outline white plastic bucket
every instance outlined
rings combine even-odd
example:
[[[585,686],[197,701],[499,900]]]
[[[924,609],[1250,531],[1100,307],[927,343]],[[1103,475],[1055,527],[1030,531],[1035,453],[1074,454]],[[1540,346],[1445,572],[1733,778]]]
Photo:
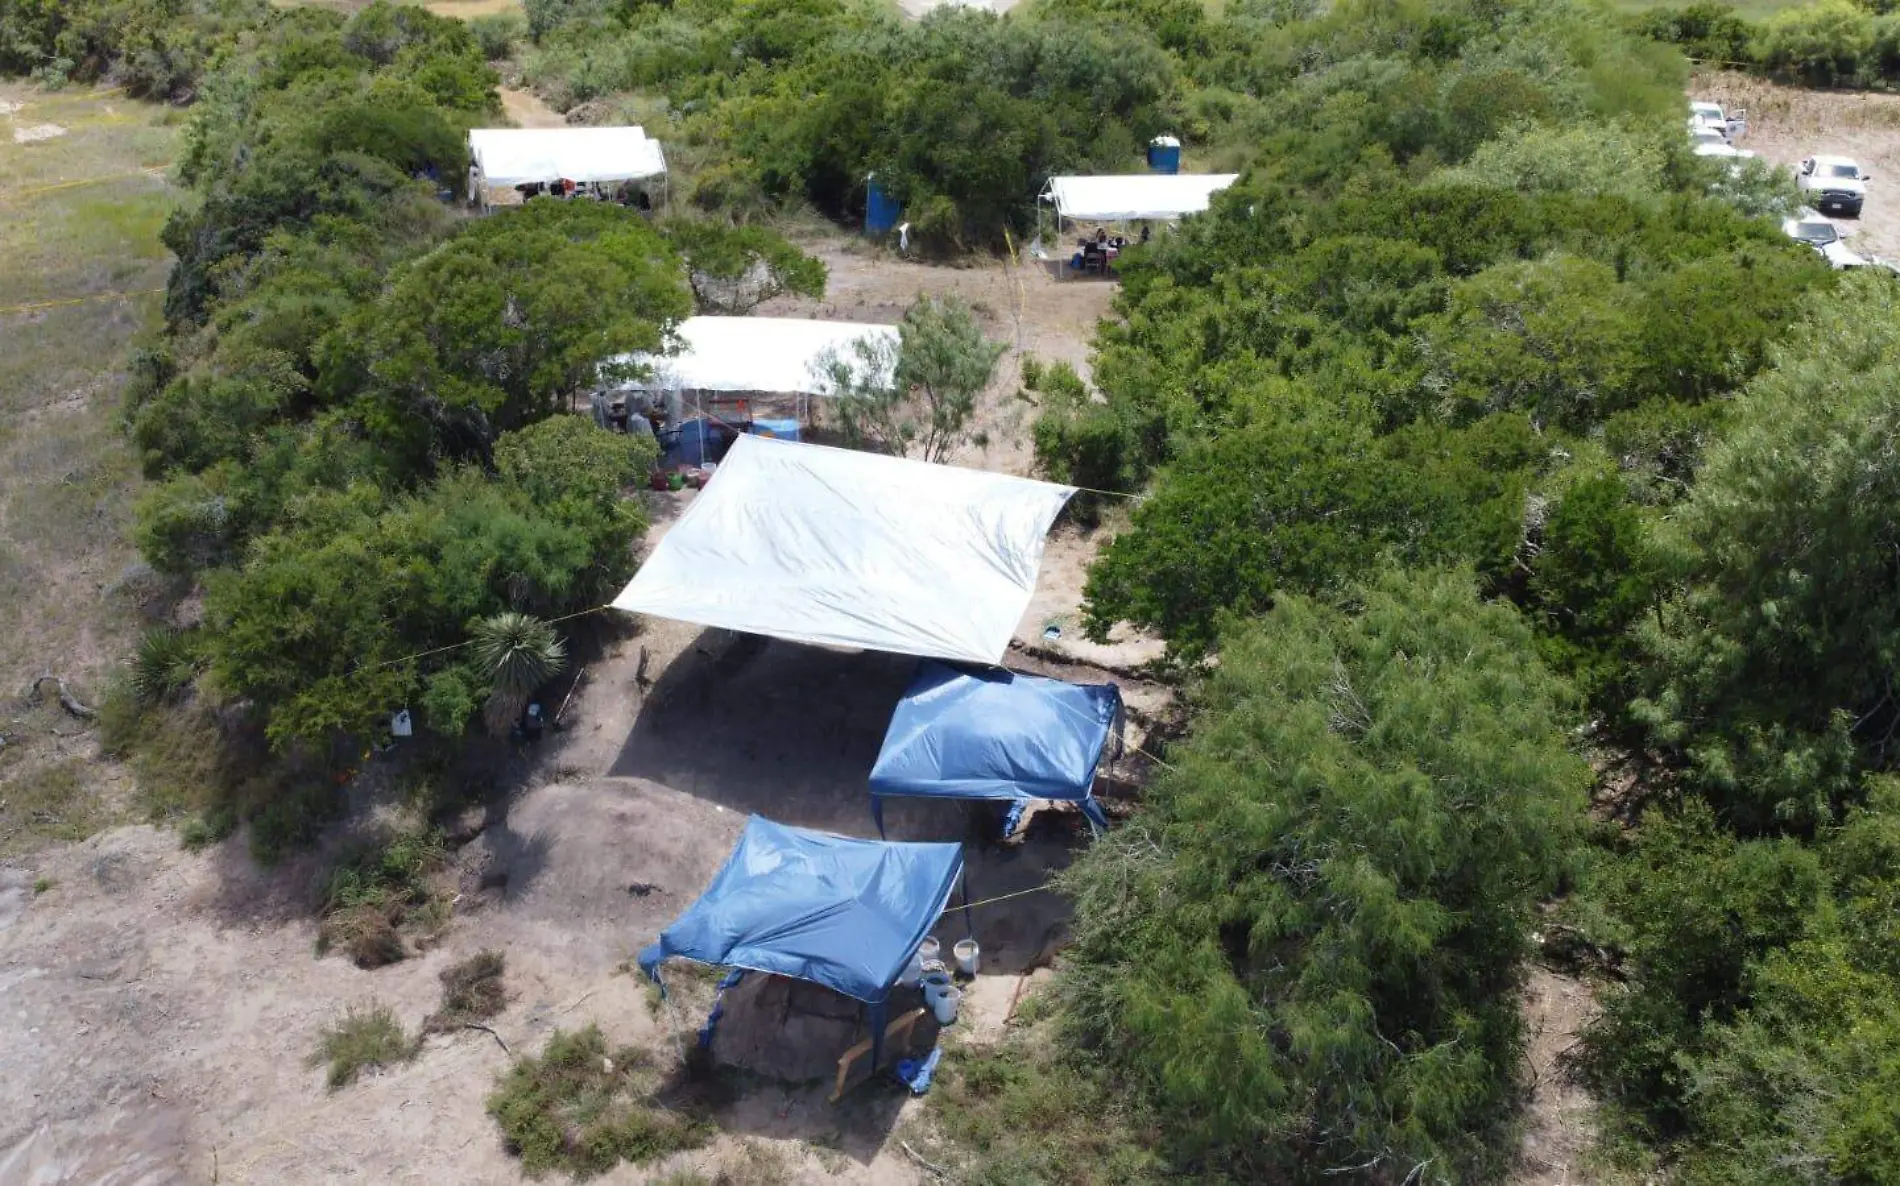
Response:
[[[923,963],[920,952],[913,952],[899,979],[900,984],[907,988],[916,988],[923,971]]]
[[[922,939],[917,955],[920,962],[925,963],[940,959],[941,954],[939,941],[933,936],[927,936]]]
[[[966,939],[957,942],[953,947],[953,951],[959,971],[965,975],[974,977],[978,972],[980,963],[980,947],[974,939]]]
[[[946,1026],[954,1023],[957,1017],[961,994],[945,973],[928,973],[921,978],[920,985],[926,1007],[930,1008],[938,1023]]]

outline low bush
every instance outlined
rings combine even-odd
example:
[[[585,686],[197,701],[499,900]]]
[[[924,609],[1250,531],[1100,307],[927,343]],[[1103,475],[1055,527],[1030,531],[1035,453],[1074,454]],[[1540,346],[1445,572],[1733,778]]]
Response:
[[[319,955],[335,947],[345,951],[360,967],[373,968],[405,959],[404,930],[428,933],[447,921],[447,902],[431,883],[432,876],[445,864],[446,854],[439,833],[403,833],[385,842],[359,850],[336,865],[325,887],[318,941]]]
[[[479,1021],[499,1014],[507,1004],[503,980],[505,957],[500,951],[485,949],[442,970],[439,975],[443,988],[442,1006],[424,1022],[424,1033],[452,1029],[467,1022]]]
[[[328,1064],[327,1084],[332,1091],[352,1083],[363,1070],[391,1066],[411,1060],[417,1054],[418,1044],[408,1036],[390,1008],[373,1002],[362,1008],[350,1007],[342,1018],[323,1030],[317,1048],[306,1062],[312,1067]]]
[[[1008,1044],[997,1046],[961,1045],[946,1054],[928,1103],[930,1119],[948,1145],[932,1155],[959,1164],[957,1179],[975,1186],[1155,1186],[1167,1179],[1156,1151],[1157,1135],[1130,1112],[1128,1102],[1110,1092],[1099,1071],[1087,1069],[1080,1060],[1064,1060],[1057,1052],[1049,1025],[1014,1035]]]
[[[502,1075],[486,1106],[500,1125],[509,1150],[520,1158],[523,1171],[536,1179],[553,1169],[583,1178],[606,1172],[622,1161],[641,1164],[704,1145],[713,1136],[712,1124],[692,1111],[671,1109],[656,1098],[658,1074],[648,1053],[632,1046],[610,1051],[598,1025],[592,1024],[574,1032],[555,1031],[540,1057],[522,1057]]]

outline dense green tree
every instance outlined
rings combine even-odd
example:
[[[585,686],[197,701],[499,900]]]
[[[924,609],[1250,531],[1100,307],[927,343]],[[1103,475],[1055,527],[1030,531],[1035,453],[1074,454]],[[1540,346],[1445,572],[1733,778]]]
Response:
[[[986,339],[971,307],[957,298],[920,298],[904,313],[895,346],[884,340],[860,340],[848,355],[831,354],[819,363],[846,439],[853,447],[917,456],[921,460],[941,464],[969,439],[976,398],[985,388],[1005,347]]]
[[[1710,449],[1693,490],[1675,516],[1676,531],[1664,538],[1685,576],[1685,590],[1664,609],[1664,625],[1645,636],[1658,687],[1636,707],[1662,742],[1679,754],[1707,792],[1745,827],[1808,827],[1829,817],[1855,787],[1857,769],[1892,765],[1891,737],[1900,714],[1892,693],[1893,670],[1900,659],[1900,521],[1900,471],[1890,445],[1900,428],[1900,339],[1895,292],[1878,276],[1849,281],[1839,298],[1813,302],[1809,317],[1736,403],[1724,438]]]
[[[790,293],[815,299],[825,295],[826,266],[768,228],[751,225],[735,226],[707,219],[674,219],[663,225],[663,232],[683,260],[697,306],[704,313],[734,316],[746,314],[765,302]]]
[[[1461,1182],[1479,1180],[1498,1167],[1522,1033],[1516,995],[1533,904],[1556,884],[1589,772],[1565,747],[1567,691],[1532,658],[1528,628],[1508,606],[1479,604],[1470,575],[1427,572],[1383,577],[1362,590],[1352,616],[1296,595],[1228,636],[1199,699],[1196,727],[1149,792],[1144,813],[1091,848],[1066,879],[1077,898],[1077,937],[1061,981],[1071,1025],[1157,1109],[1176,1164],[1250,1181]]]
[[[661,350],[669,328],[692,309],[680,262],[664,238],[635,213],[613,205],[543,200],[470,224],[448,244],[397,269],[381,298],[336,332],[338,352],[359,349],[372,388],[360,403],[368,430],[419,456],[485,456],[498,433],[518,428],[568,405],[595,382],[599,363],[625,353]]]

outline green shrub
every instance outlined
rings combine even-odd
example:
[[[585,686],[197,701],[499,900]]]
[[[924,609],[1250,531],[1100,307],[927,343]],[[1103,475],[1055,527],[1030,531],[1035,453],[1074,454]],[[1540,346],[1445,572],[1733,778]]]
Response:
[[[1809,3],[1775,12],[1761,24],[1755,47],[1756,56],[1768,70],[1792,76],[1811,85],[1828,85],[1855,80],[1874,61],[1875,21],[1869,10],[1848,0],[1813,0]]]
[[[444,989],[442,1006],[424,1022],[424,1032],[451,1029],[468,1022],[484,1020],[500,1013],[507,1003],[503,981],[505,958],[502,952],[485,949],[442,970],[438,975]]]
[[[131,677],[131,686],[141,704],[152,705],[188,686],[195,680],[203,661],[199,641],[192,633],[167,627],[158,627],[146,632],[140,642]]]
[[[528,24],[522,13],[502,12],[473,17],[467,24],[480,45],[484,57],[491,62],[511,57],[517,43],[528,35]]]
[[[1246,1181],[1327,1181],[1344,1166],[1389,1165],[1390,1180],[1475,1181],[1497,1170],[1506,1156],[1522,1039],[1518,992],[1533,906],[1560,883],[1590,771],[1567,747],[1570,693],[1536,662],[1527,625],[1508,606],[1478,603],[1470,575],[1392,572],[1357,594],[1354,616],[1299,596],[1279,596],[1271,613],[1229,631],[1199,701],[1196,726],[1133,820],[1096,842],[1065,879],[1076,898],[1077,938],[1061,974],[1065,1024],[1153,1110],[1161,1143],[1171,1162]]]
[[[318,942],[319,955],[333,947],[341,948],[361,967],[372,968],[402,960],[408,954],[402,939],[403,928],[429,930],[443,923],[448,907],[431,882],[447,859],[439,833],[404,833],[362,848],[338,862],[324,888]]]
[[[328,1065],[327,1084],[332,1091],[354,1082],[363,1070],[388,1067],[414,1059],[420,1044],[408,1037],[391,1009],[373,1002],[362,1008],[350,1006],[344,1016],[321,1031],[318,1047],[307,1060],[309,1066]]]
[[[663,1106],[654,1097],[655,1077],[650,1055],[638,1048],[626,1047],[610,1052],[598,1025],[591,1024],[577,1032],[554,1031],[540,1057],[521,1057],[502,1075],[487,1102],[488,1113],[496,1118],[510,1151],[520,1158],[524,1173],[537,1178],[554,1169],[584,1179],[607,1171],[623,1160],[638,1165],[705,1144],[714,1132],[708,1121]]]

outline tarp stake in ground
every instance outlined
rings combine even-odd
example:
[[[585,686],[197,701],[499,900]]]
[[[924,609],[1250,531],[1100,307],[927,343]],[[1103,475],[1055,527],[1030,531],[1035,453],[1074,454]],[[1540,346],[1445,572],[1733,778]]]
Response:
[[[1047,531],[1075,488],[1012,476],[841,449],[746,436],[737,440],[713,479],[663,538],[613,604],[619,609],[802,642],[999,666],[1035,588]]]

